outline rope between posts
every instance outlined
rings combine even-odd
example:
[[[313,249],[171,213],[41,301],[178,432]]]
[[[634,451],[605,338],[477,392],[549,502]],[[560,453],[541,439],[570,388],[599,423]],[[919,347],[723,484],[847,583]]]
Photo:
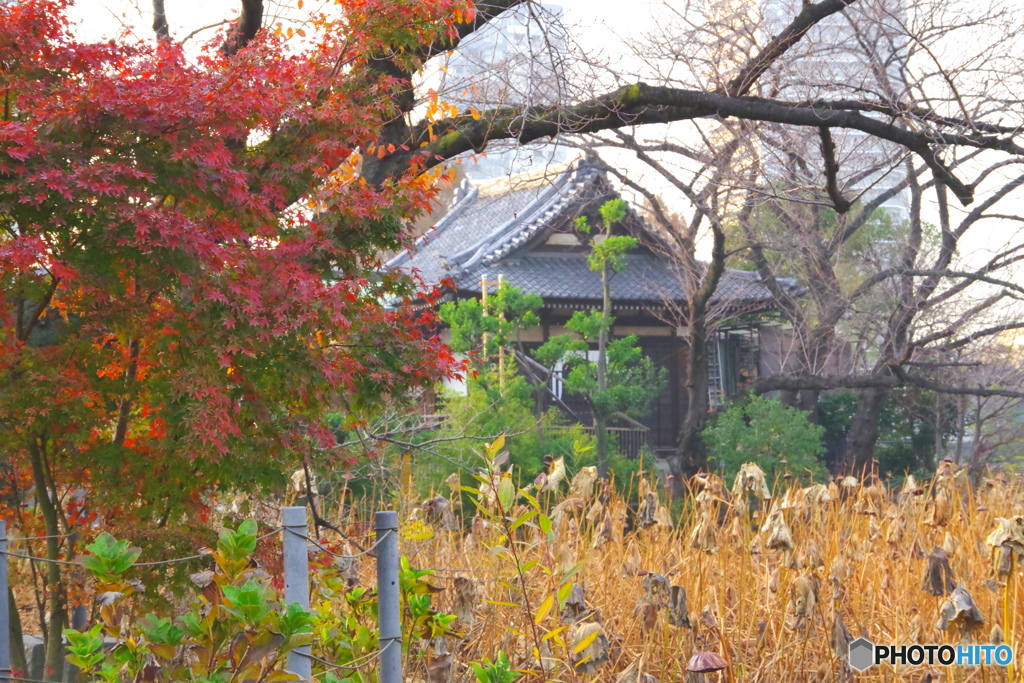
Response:
[[[201,554],[192,556],[161,561],[157,561],[138,563],[133,564],[132,567],[138,567],[155,566],[171,564],[199,559],[208,556],[208,554]]]
[[[0,541],[15,542],[33,540],[44,540],[52,538],[68,538],[70,534],[58,534],[58,535],[23,537],[6,537],[0,538]]]
[[[12,675],[0,674],[0,681],[4,680],[24,682],[25,683],[49,683],[49,682],[36,679],[26,678]]]
[[[453,580],[461,578],[469,578],[467,577],[459,576],[448,574],[436,573],[436,572],[430,575],[442,580]],[[498,578],[481,578],[474,580],[478,583],[496,583],[500,581]]]
[[[209,556],[209,553],[202,553],[198,555],[174,559],[170,560],[136,563],[131,566],[135,567],[157,566],[198,559]],[[257,538],[255,542],[258,542],[276,534],[280,531],[280,527],[275,530]]]
[[[140,567],[157,566],[189,561],[208,557],[211,553],[200,553],[202,554],[160,561],[143,562],[135,563],[130,567]],[[28,555],[21,554],[3,550],[0,553],[13,557],[48,563],[79,567],[82,566],[79,562],[60,560],[56,560]],[[275,530],[261,536],[256,539],[257,543],[280,532],[281,528],[276,528]]]
[[[0,553],[12,557],[56,564],[80,567],[81,563],[61,560],[52,560],[48,558],[44,558],[21,554],[15,553],[4,550],[0,552]]]
[[[379,658],[384,648],[378,648],[377,651],[364,656],[344,665],[333,663],[309,653],[297,650],[293,651],[304,657],[335,669],[355,671],[371,664]],[[361,659],[365,661],[358,661]]]
[[[337,664],[300,650],[295,650],[296,654],[318,662],[327,667],[338,670],[355,671],[367,666],[382,658],[385,652],[397,642],[401,644],[401,636],[378,638],[378,650],[356,659],[347,664]],[[258,542],[275,535],[283,529],[304,540],[330,556],[347,559],[354,559],[370,553],[392,534],[398,534],[398,528],[378,529],[379,535],[371,546],[359,553],[350,555],[337,553],[325,547],[305,533],[301,533],[294,528],[286,527],[277,527],[272,531],[256,538]],[[135,563],[130,567],[146,567],[166,565],[197,560],[210,556],[210,550],[195,555],[165,560]],[[3,555],[40,562],[70,566],[81,567],[80,562],[66,560],[52,559],[2,550]],[[5,679],[22,683],[46,683],[43,681],[11,675],[0,674],[0,681]],[[8,537],[0,538],[0,541],[39,540],[55,536],[45,537],[13,538]],[[65,538],[69,535],[61,535],[60,538]]]
[[[388,529],[370,546],[361,552],[351,555],[342,554],[336,553],[328,549],[307,535],[299,532],[290,527],[282,528],[287,532],[304,539],[309,543],[315,546],[325,553],[332,556],[344,559],[354,559],[368,554],[376,548],[389,534],[396,533],[396,529]]]

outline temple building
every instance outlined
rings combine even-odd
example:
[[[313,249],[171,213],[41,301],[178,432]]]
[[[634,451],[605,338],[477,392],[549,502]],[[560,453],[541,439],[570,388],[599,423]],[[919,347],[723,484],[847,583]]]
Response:
[[[390,267],[417,271],[427,284],[450,282],[446,296],[453,299],[477,298],[501,281],[542,298],[541,325],[523,332],[521,339],[527,349],[566,332],[565,323],[577,310],[601,310],[603,298],[600,273],[589,269],[590,239],[602,239],[577,230],[576,218],[587,215],[590,226],[600,225],[598,207],[619,195],[603,172],[579,160],[560,170],[518,176],[460,189],[449,211],[419,240],[413,252],[402,252],[389,262]],[[679,428],[686,406],[686,331],[682,305],[686,302],[685,274],[668,241],[630,205],[626,218],[614,226],[613,233],[635,236],[640,245],[626,256],[626,267],[610,279],[614,336],[636,335],[645,354],[665,370],[666,385],[642,423],[617,424],[619,447],[630,454],[643,447],[664,455],[674,452]],[[710,392],[713,406],[738,392],[761,373],[762,367],[777,368],[783,361],[775,356],[787,347],[772,296],[756,273],[729,269],[725,272],[711,306],[716,328],[709,358]],[[552,404],[562,406],[570,417],[588,426],[591,418],[585,402],[564,392],[557,375],[550,388]],[[786,280],[781,285],[796,290],[796,281]]]

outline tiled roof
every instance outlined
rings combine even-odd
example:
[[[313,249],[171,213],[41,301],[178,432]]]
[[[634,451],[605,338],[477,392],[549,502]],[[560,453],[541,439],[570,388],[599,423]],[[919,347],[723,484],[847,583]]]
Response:
[[[588,268],[586,255],[578,252],[539,252],[528,249],[553,224],[573,219],[580,201],[609,186],[601,171],[574,164],[553,178],[549,175],[507,179],[469,190],[419,243],[415,253],[404,252],[390,261],[389,267],[418,270],[427,283],[434,284],[447,277],[454,281],[460,294],[480,295],[482,278],[494,282],[501,274],[509,284],[546,299],[575,300],[594,303],[602,301],[600,274]],[[656,303],[686,301],[680,267],[675,260],[644,250],[627,255],[627,267],[611,279],[612,299],[618,303],[639,302]],[[754,272],[726,270],[715,297],[720,303],[764,307],[773,297]],[[636,223],[645,226],[652,239],[661,240],[635,213]],[[794,281],[782,281],[783,286],[796,288]]]
[[[589,178],[573,180],[574,172],[558,173],[553,179],[550,174],[498,180],[472,189],[458,200],[452,210],[418,241],[416,253],[403,252],[389,262],[390,267],[418,269],[426,282],[435,283],[442,279],[456,276],[468,267],[474,267],[483,259],[492,256],[493,252],[535,233],[543,224],[543,217],[554,206],[567,203]]]
[[[494,283],[500,274],[505,281],[523,291],[536,294],[547,300],[558,299],[576,299],[599,303],[602,299],[600,273],[590,270],[585,259],[576,254],[528,254],[518,258],[509,258],[465,272],[456,278],[459,292],[478,296],[481,292],[481,278]],[[648,254],[627,256],[627,268],[612,277],[610,284],[612,300],[620,304],[637,302],[686,301],[683,274],[679,266],[667,259]],[[740,304],[771,301],[771,294],[760,282],[757,273],[727,269],[719,283],[714,299],[716,303],[734,302]]]

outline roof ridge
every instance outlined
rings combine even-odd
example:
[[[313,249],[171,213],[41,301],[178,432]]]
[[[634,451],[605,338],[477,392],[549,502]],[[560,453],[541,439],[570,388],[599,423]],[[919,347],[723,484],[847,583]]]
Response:
[[[579,172],[580,168],[574,168],[564,172],[553,180],[546,182],[537,197],[533,200],[517,215],[503,224],[496,230],[469,247],[452,256],[448,261],[457,263],[460,270],[471,268],[493,260],[495,254],[501,254],[504,246],[513,241],[524,231],[532,228],[531,235],[536,231],[537,216],[551,203],[553,198],[558,197],[567,186],[571,187],[574,183],[574,177]]]
[[[559,177],[567,172],[578,170],[581,159],[577,158],[560,164],[553,164],[541,169],[508,176],[504,176],[476,183],[472,187],[480,192],[480,196],[487,197],[495,196],[523,189],[530,189],[552,183]]]
[[[430,228],[414,240],[412,248],[405,248],[386,262],[386,267],[397,267],[403,260],[411,260],[414,252],[413,247],[416,251],[425,246],[451,223],[465,212],[468,207],[475,202],[479,195],[477,188],[470,188],[468,192],[457,198],[451,209]]]
[[[579,167],[564,173],[564,192],[559,192],[559,187],[555,182],[551,182],[551,191],[545,193],[530,205],[530,211],[517,220],[520,226],[518,231],[504,230],[497,231],[490,250],[480,255],[478,261],[489,264],[508,255],[514,250],[527,242],[554,216],[559,214],[571,200],[575,198],[589,183],[602,175],[598,169]]]

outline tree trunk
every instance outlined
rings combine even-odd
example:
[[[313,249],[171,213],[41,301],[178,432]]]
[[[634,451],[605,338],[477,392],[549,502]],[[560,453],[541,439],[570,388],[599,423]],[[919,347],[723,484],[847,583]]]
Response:
[[[815,425],[820,424],[820,417],[818,409],[820,395],[820,391],[810,390],[803,390],[799,392],[799,399],[796,405],[800,410],[808,413],[807,417],[808,421]]]
[[[672,473],[674,477],[674,489],[678,494],[684,490],[683,483],[685,470],[694,471],[706,465],[706,453],[700,435],[705,426],[710,406],[708,370],[707,363],[708,355],[705,322],[701,319],[694,320],[689,329],[686,389],[687,393],[687,408],[678,439],[680,457],[676,461]]]
[[[59,565],[55,561],[59,559],[59,529],[57,512],[54,501],[50,497],[43,459],[42,444],[34,441],[29,448],[34,480],[36,501],[43,519],[46,535],[47,559],[44,577],[45,583],[44,587],[48,600],[49,621],[45,635],[45,658],[43,678],[47,681],[61,681],[63,674],[63,658],[62,635],[65,620],[64,593]]]
[[[981,397],[975,397],[975,413],[973,429],[973,447],[968,469],[968,475],[973,486],[977,486],[981,478],[982,470],[987,449],[983,443],[983,431],[982,426],[983,422],[982,405],[982,401]]]
[[[604,479],[608,477],[608,445],[607,422],[606,418],[595,415],[594,423],[597,446],[597,465],[599,478]]]
[[[936,407],[934,413],[934,422],[933,426],[934,432],[934,451],[931,466],[934,468],[940,460],[944,457],[945,445],[943,430],[943,412],[945,407],[943,399],[944,397],[937,395],[935,403]]]
[[[957,408],[958,412],[957,419],[956,445],[955,452],[955,460],[958,466],[963,462],[963,444],[966,428],[966,408],[964,398],[960,397],[957,403]]]
[[[28,668],[24,642],[23,630],[20,616],[12,588],[8,586],[9,620],[10,646],[11,652],[11,665],[14,673],[19,674],[23,677],[28,675]]]
[[[875,447],[879,436],[878,423],[889,389],[879,388],[863,389],[859,394],[857,405],[850,427],[850,448],[848,459],[853,475],[860,476],[871,471]]]
[[[788,406],[795,407],[798,403],[799,394],[798,390],[786,389],[778,391],[778,400],[783,404]]]
[[[700,434],[705,427],[710,407],[708,364],[708,306],[712,299],[725,269],[726,249],[726,234],[719,224],[712,220],[711,224],[713,235],[712,257],[700,287],[688,287],[690,302],[687,313],[689,352],[686,384],[688,401],[686,413],[679,436],[680,468],[696,470],[706,464],[706,453]],[[673,488],[677,495],[683,491],[682,472],[678,472]],[[696,272],[697,266],[691,251],[687,265]],[[752,205],[744,207],[744,215],[748,218]]]
[[[597,391],[599,395],[607,391],[607,349],[611,312],[610,276],[606,262],[602,267],[601,272],[603,298],[602,315],[602,322],[599,332],[597,365],[596,369],[597,381]],[[599,411],[595,410],[595,431],[597,439],[597,458],[598,476],[602,479],[607,478],[609,458],[607,430],[607,415],[598,415]],[[606,235],[610,235],[611,229],[609,224],[606,230]]]

